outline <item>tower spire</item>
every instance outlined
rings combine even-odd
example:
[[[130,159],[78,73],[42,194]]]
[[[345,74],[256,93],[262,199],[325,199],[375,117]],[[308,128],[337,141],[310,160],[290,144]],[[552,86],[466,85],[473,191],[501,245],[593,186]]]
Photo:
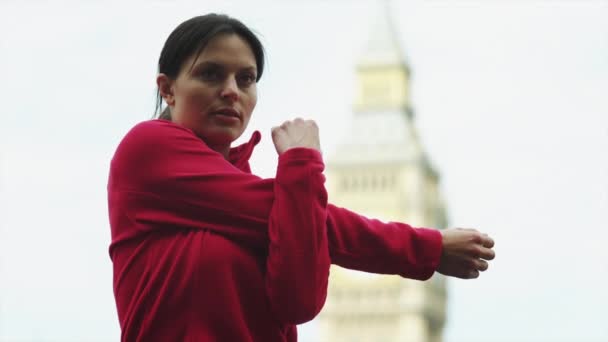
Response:
[[[414,125],[410,99],[410,72],[403,53],[389,0],[377,7],[375,20],[357,65],[357,91],[351,128],[327,163],[327,188],[333,203],[366,215],[388,221],[407,222],[415,226],[428,227],[442,227],[445,223],[445,215],[438,188],[439,177],[430,164],[422,147]],[[393,341],[440,342],[445,318],[445,285],[442,278],[435,276],[431,282],[424,283],[391,277],[379,276],[363,279],[350,272],[333,266],[330,277],[327,303],[321,315],[322,341]]]
[[[381,7],[377,9],[377,13],[374,22],[363,51],[358,63],[360,67],[368,66],[387,65],[408,65],[404,57],[402,47],[399,40],[392,14],[390,1],[384,0]]]
[[[396,31],[389,2],[385,0],[382,6],[378,8],[376,18],[362,54],[357,64],[358,91],[356,96],[354,105],[356,113],[376,112],[380,110],[396,110],[404,112],[410,118],[412,114],[409,97],[409,81],[410,71],[405,59],[398,35]]]

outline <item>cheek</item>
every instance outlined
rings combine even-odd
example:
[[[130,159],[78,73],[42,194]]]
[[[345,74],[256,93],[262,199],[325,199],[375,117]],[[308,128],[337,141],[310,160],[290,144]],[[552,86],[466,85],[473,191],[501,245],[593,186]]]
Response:
[[[254,110],[257,103],[257,93],[254,89],[249,95],[247,98],[246,102],[244,104],[250,116],[253,111]]]
[[[201,85],[194,81],[192,81],[185,85],[182,89],[182,100],[184,105],[188,107],[188,110],[197,110],[197,111],[202,109],[211,103],[211,90]]]
[[[211,104],[212,100],[212,95],[211,97],[208,91],[194,91],[189,94],[187,101],[189,104],[195,107],[200,110],[205,108]]]

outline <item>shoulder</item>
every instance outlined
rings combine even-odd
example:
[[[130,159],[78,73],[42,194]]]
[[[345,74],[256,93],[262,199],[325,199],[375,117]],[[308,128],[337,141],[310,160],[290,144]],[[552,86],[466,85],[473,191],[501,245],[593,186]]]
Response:
[[[110,172],[111,184],[125,184],[128,188],[148,186],[143,184],[158,184],[159,180],[166,181],[179,178],[184,175],[191,175],[218,165],[224,167],[225,159],[218,153],[212,150],[197,136],[191,130],[166,120],[149,120],[137,124],[130,129],[119,144],[110,162]]]
[[[166,123],[159,120],[150,120],[148,121],[140,122],[133,127],[127,132],[118,145],[115,154],[114,159],[123,155],[136,155],[141,152],[145,148],[154,148],[158,141],[164,138],[168,133],[168,128]]]
[[[141,122],[132,127],[124,137],[118,147],[117,151],[123,149],[131,150],[144,148],[149,151],[160,152],[186,146],[192,146],[205,149],[207,148],[206,144],[189,129],[169,121],[160,119]]]
[[[128,132],[123,140],[139,140],[143,139],[145,140],[152,139],[156,140],[163,139],[173,136],[189,136],[193,138],[197,138],[191,130],[169,121],[160,119],[155,119],[141,122],[137,124]]]
[[[115,152],[113,159],[113,163],[142,164],[147,164],[147,162],[160,159],[164,160],[178,157],[180,155],[189,154],[194,151],[199,152],[208,152],[209,149],[204,142],[195,135],[191,130],[166,120],[157,119],[140,122],[130,129],[120,142]]]

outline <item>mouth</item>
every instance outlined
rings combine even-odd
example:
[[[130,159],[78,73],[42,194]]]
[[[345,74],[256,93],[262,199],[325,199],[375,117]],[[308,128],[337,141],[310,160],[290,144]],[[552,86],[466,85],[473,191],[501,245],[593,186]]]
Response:
[[[217,110],[216,110],[211,113],[213,115],[218,115],[222,116],[233,117],[239,119],[240,119],[241,116],[240,115],[237,111],[231,108],[222,108]]]

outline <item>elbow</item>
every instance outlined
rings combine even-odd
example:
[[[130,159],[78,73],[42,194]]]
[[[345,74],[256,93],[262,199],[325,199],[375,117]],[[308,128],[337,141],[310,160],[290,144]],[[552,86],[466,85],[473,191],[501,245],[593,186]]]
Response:
[[[300,279],[287,282],[280,282],[281,286],[269,292],[271,308],[278,320],[284,324],[289,324],[296,325],[308,322],[315,318],[320,312],[326,302],[329,276],[327,271],[324,277],[313,276],[307,279]],[[308,280],[313,280],[317,277],[317,281],[305,281]],[[289,286],[284,286],[284,284],[289,284]]]
[[[307,296],[303,296],[299,298],[294,297],[290,300],[286,300],[282,305],[275,304],[273,310],[281,322],[285,324],[296,325],[302,324],[313,320],[320,312],[325,303],[326,297],[326,291],[322,294],[319,294],[318,298],[312,298]]]
[[[330,264],[329,254],[325,246],[322,253],[315,255],[301,254],[302,260],[314,260],[314,262],[286,262],[285,258],[275,267],[269,266],[267,276],[267,291],[271,309],[274,313],[276,318],[282,323],[296,325],[305,323],[315,318],[320,312],[326,302],[329,278]]]

